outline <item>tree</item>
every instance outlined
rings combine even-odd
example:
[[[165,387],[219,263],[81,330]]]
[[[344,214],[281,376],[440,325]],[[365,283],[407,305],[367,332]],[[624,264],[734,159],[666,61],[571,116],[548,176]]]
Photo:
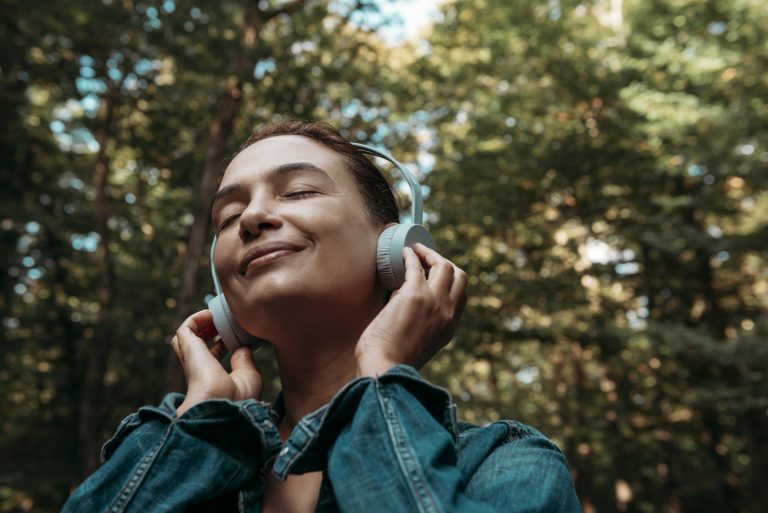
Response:
[[[428,150],[437,158],[428,179],[438,244],[474,277],[466,321],[455,346],[431,371],[449,383],[474,418],[493,420],[512,402],[525,420],[555,435],[569,456],[585,510],[718,509],[762,510],[765,450],[763,406],[765,366],[744,354],[763,352],[765,299],[758,299],[765,282],[764,222],[756,221],[764,210],[765,170],[754,145],[765,125],[753,107],[764,104],[764,92],[754,88],[762,61],[757,42],[765,30],[766,12],[753,1],[726,7],[713,3],[601,2],[522,5],[457,1],[446,5],[429,39],[429,52],[409,67],[427,99],[406,104],[436,126]]]

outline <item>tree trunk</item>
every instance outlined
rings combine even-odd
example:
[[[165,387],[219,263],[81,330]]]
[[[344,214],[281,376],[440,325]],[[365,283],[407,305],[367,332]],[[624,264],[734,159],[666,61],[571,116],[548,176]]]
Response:
[[[82,358],[78,353],[78,334],[73,322],[70,317],[71,312],[65,300],[69,295],[66,288],[67,278],[67,269],[61,265],[67,241],[60,239],[51,226],[46,226],[45,231],[49,253],[53,259],[54,289],[51,301],[51,308],[57,314],[56,321],[60,329],[60,334],[63,350],[63,361],[66,367],[64,387],[66,391],[65,396],[72,406],[71,414],[63,415],[57,420],[62,426],[66,426],[66,439],[61,441],[68,446],[67,454],[70,465],[71,471],[66,492],[72,491],[69,487],[76,485],[79,481],[77,474],[84,469],[84,464],[80,459],[81,451],[80,447],[79,424],[81,416],[83,386],[82,369]]]
[[[89,354],[85,354],[85,371],[83,381],[83,390],[81,394],[80,417],[78,428],[78,439],[80,467],[84,476],[92,473],[99,464],[99,448],[101,444],[101,415],[103,408],[103,380],[111,350],[115,289],[115,280],[112,256],[109,247],[110,241],[108,223],[110,213],[107,192],[109,177],[109,158],[107,150],[119,86],[113,83],[104,98],[99,114],[100,126],[95,138],[99,145],[95,167],[93,183],[96,194],[93,213],[96,232],[99,236],[96,255],[100,278],[97,293],[99,308],[97,325]]]
[[[558,404],[563,427],[563,449],[570,464],[573,475],[573,482],[582,507],[585,513],[596,513],[594,482],[592,478],[592,470],[590,462],[591,453],[582,454],[584,447],[592,449],[587,440],[581,440],[584,428],[581,402],[583,398],[583,375],[581,361],[581,346],[576,342],[567,341],[563,350],[558,343],[552,350],[552,367],[554,387],[554,394]],[[577,345],[570,349],[573,368],[573,386],[570,385],[566,373],[566,363],[564,353],[572,343]]]
[[[746,412],[741,420],[742,428],[746,441],[747,452],[750,459],[750,466],[754,480],[753,487],[754,493],[753,497],[759,511],[768,511],[768,489],[765,488],[768,483],[768,462],[766,462],[763,439],[766,431],[763,420],[765,415],[760,415],[757,409],[751,409]]]
[[[571,363],[573,370],[572,398],[575,408],[570,408],[570,412],[573,413],[572,418],[573,439],[571,445],[576,448],[575,458],[571,461],[576,473],[575,487],[585,513],[594,513],[596,509],[595,501],[596,497],[591,460],[591,447],[588,439],[584,437],[584,432],[589,429],[582,405],[586,403],[585,390],[585,380],[583,364],[583,347],[579,341],[571,341],[570,346]],[[584,451],[582,447],[586,447],[589,451]]]
[[[701,409],[703,423],[709,434],[708,450],[714,460],[716,471],[714,479],[718,486],[717,494],[723,501],[726,509],[736,509],[738,505],[739,493],[729,480],[729,475],[732,471],[728,458],[718,450],[725,430],[721,424],[716,405],[704,405]],[[703,316],[707,321],[710,330],[714,339],[725,343],[727,337],[727,327],[726,314],[721,306],[720,295],[714,283],[714,273],[710,261],[710,257],[702,248],[696,252],[703,292],[707,300],[707,315]],[[740,379],[726,367],[724,377],[726,382],[735,383]],[[694,220],[690,219],[702,232],[703,228]]]
[[[621,422],[625,421],[631,408],[627,403],[631,387],[626,378],[626,374],[621,372],[621,366],[617,367],[610,361],[603,358],[603,367],[606,378],[613,383],[616,400],[614,406],[614,418],[608,421],[608,430],[611,434],[610,438],[615,445],[613,448],[614,488],[615,510],[622,512],[633,512],[637,510],[634,504],[632,491],[630,486],[631,480],[628,467],[631,461],[631,457],[626,448],[632,445],[632,440],[627,440],[621,431]],[[601,351],[601,355],[606,352]]]
[[[62,438],[60,442],[66,449],[65,453],[67,460],[67,481],[61,495],[67,495],[73,486],[79,483],[81,468],[79,442],[79,425],[82,390],[82,357],[78,352],[79,333],[71,319],[71,310],[67,303],[67,299],[70,295],[67,287],[68,270],[62,263],[68,256],[69,240],[60,236],[64,231],[61,225],[61,219],[52,215],[41,208],[33,187],[30,185],[23,188],[24,199],[23,204],[28,218],[37,220],[42,226],[44,253],[50,256],[53,263],[49,269],[53,277],[51,285],[52,293],[47,307],[54,317],[56,329],[52,336],[63,346],[62,361],[65,367],[62,397],[71,405],[71,411],[55,409],[56,415],[54,422],[61,427]],[[37,155],[46,151],[33,137],[26,150],[23,162],[15,171],[15,176],[27,177],[25,170],[35,169]],[[12,299],[9,293],[5,304],[10,305]],[[3,291],[12,291],[12,287],[3,287]]]

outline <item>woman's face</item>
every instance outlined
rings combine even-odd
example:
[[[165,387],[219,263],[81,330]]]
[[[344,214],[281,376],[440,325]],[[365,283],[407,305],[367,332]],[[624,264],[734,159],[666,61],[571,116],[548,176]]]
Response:
[[[290,135],[271,137],[253,144],[238,154],[228,166],[214,200],[212,214],[217,236],[215,255],[216,269],[230,308],[240,324],[253,335],[269,338],[271,321],[283,321],[293,315],[337,316],[382,304],[382,293],[376,283],[376,241],[383,227],[374,226],[366,213],[362,198],[352,174],[345,169],[342,157],[319,143],[305,137]]]

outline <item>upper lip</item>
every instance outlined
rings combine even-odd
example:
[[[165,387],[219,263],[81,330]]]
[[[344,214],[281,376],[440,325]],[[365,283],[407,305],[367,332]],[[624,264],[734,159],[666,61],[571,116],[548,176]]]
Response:
[[[251,261],[270,253],[284,250],[299,251],[303,248],[287,242],[267,242],[254,247],[249,250],[241,261],[239,268],[239,274],[244,275],[247,268]]]

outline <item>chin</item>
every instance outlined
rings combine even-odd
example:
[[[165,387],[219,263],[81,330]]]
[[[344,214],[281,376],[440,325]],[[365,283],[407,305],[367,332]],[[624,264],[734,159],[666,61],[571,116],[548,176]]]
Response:
[[[302,280],[282,280],[256,285],[251,290],[252,294],[239,300],[240,308],[233,308],[233,313],[245,330],[255,336],[268,339],[275,333],[288,326],[294,326],[298,323],[307,323],[319,326],[334,319],[345,320],[356,311],[367,312],[372,308],[383,305],[383,294],[372,280],[364,280],[367,285],[361,286],[360,281],[355,282],[329,279],[319,283],[310,284]]]

